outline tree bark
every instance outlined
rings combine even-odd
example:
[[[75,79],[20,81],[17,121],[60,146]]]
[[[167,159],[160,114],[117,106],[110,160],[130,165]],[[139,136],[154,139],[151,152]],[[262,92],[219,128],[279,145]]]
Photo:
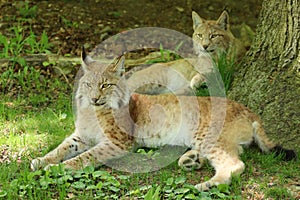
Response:
[[[267,133],[278,142],[289,148],[300,147],[300,53],[300,21],[299,17],[300,13],[300,4],[299,0],[264,0],[261,11],[256,35],[251,47],[236,74],[232,89],[229,93],[229,97],[243,103],[262,117]]]

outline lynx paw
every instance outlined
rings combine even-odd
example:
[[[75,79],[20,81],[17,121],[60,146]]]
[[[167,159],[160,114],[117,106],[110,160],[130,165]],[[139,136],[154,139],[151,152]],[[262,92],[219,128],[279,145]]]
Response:
[[[35,171],[42,168],[44,166],[44,162],[43,162],[42,158],[38,157],[38,158],[32,160],[30,166],[31,170],[34,171]]]
[[[191,79],[190,83],[190,87],[193,89],[201,87],[201,85],[205,83],[206,81],[203,75],[199,74],[197,74]]]
[[[205,182],[195,185],[195,188],[199,191],[206,191],[210,189],[212,187],[210,183],[208,182]]]
[[[193,169],[198,169],[202,167],[204,160],[205,159],[201,158],[200,159],[199,152],[195,150],[191,150],[187,152],[182,156],[181,156],[178,162],[178,165],[182,168],[188,171],[192,170]]]

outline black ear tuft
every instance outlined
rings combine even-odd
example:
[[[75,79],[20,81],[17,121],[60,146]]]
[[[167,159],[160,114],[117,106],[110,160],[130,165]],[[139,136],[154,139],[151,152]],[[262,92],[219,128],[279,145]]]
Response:
[[[81,55],[82,61],[83,59],[84,61],[87,56],[84,46],[82,46],[82,51]]]
[[[281,155],[283,159],[283,160],[288,161],[295,160],[297,159],[297,155],[295,151],[293,150],[288,149],[284,149],[284,148],[278,145],[274,147],[271,151],[275,152],[276,157],[277,156],[280,156]]]

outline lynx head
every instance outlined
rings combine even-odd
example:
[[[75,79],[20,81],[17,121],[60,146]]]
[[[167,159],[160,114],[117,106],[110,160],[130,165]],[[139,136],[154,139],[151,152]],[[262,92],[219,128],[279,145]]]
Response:
[[[226,52],[230,46],[231,40],[233,36],[230,30],[229,25],[229,16],[227,12],[225,11],[221,14],[218,20],[206,20],[200,17],[195,11],[192,12],[193,26],[194,31],[193,36],[194,43],[202,45],[204,49],[208,52],[212,54],[216,54],[220,51]],[[199,52],[199,47],[198,48],[197,45],[194,46],[196,53]]]
[[[107,65],[94,60],[90,57],[83,51],[82,56],[82,61],[83,75],[80,79],[78,84],[78,88],[76,94],[76,106],[82,108],[96,107],[117,109],[123,106],[128,103],[130,94],[126,88],[125,81],[121,77],[125,71],[124,66],[124,55],[114,64]]]

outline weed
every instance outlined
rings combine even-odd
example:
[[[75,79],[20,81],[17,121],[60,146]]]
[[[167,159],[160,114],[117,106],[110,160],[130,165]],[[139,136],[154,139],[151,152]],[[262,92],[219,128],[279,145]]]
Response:
[[[63,16],[60,16],[61,20],[65,25],[67,27],[73,27],[78,28],[79,26],[80,25],[76,22],[71,22],[73,21],[69,20]]]
[[[35,18],[37,15],[37,7],[36,5],[32,6],[30,6],[28,2],[24,2],[24,5],[20,6],[19,11],[19,12],[21,16],[21,17],[26,18]]]
[[[46,53],[52,53],[48,50],[51,46],[51,45],[48,40],[48,37],[45,31],[43,32],[39,41],[38,41],[36,36],[31,30],[29,36],[25,36],[24,29],[20,26],[15,26],[11,28],[11,29],[13,36],[14,37],[9,38],[3,35],[0,35],[0,48],[2,45],[3,49],[3,50],[0,54],[0,58],[5,58],[9,59],[12,63],[12,67],[14,67],[16,63],[17,64],[23,66],[27,65],[25,59],[20,55],[23,54]]]
[[[9,54],[9,43],[8,38],[1,34],[0,35],[0,47],[2,48],[2,52],[0,54],[0,58],[8,58]]]
[[[148,61],[147,62],[146,64],[160,63],[164,62],[168,62],[173,60],[177,60],[181,58],[176,52],[182,45],[182,42],[180,42],[175,48],[174,50],[170,50],[164,49],[162,44],[160,44],[160,53],[161,57],[160,58],[152,59]]]
[[[109,12],[108,15],[110,15],[116,18],[118,18],[122,16],[122,13],[119,11],[111,11],[113,12]]]

